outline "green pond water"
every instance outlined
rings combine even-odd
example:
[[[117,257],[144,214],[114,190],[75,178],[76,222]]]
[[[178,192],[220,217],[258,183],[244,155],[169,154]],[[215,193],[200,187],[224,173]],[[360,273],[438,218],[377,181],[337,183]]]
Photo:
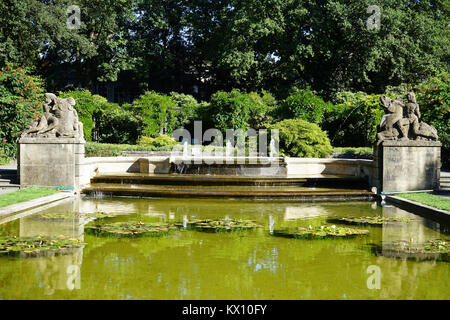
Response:
[[[86,243],[85,247],[76,249],[69,254],[41,257],[0,256],[0,299],[450,299],[450,266],[449,262],[404,260],[375,254],[373,247],[397,240],[421,242],[432,239],[450,240],[449,227],[390,205],[382,207],[373,202],[301,203],[294,201],[251,201],[229,200],[94,198],[68,199],[50,208],[12,220],[0,218],[0,237],[14,236],[65,235],[81,239]],[[108,222],[129,221],[157,222],[180,221],[187,219],[250,219],[262,224],[262,228],[242,232],[212,233],[186,230],[176,231],[164,237],[112,238],[84,234],[84,219],[44,220],[38,216],[43,213],[64,213],[79,212],[87,214],[101,211],[118,215],[104,220]],[[363,216],[382,215],[386,217],[407,217],[416,219],[412,222],[376,227],[359,227],[370,231],[369,235],[350,239],[304,240],[270,236],[270,228],[278,229],[287,227],[328,225],[327,219],[349,216]],[[379,290],[373,277],[380,275]]]

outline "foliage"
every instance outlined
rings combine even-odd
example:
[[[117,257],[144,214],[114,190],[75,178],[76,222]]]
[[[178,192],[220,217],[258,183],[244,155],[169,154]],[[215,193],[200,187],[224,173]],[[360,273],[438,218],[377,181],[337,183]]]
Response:
[[[377,249],[378,254],[389,257],[395,258],[417,260],[426,260],[443,261],[450,262],[450,242],[439,239],[435,239],[433,240],[429,240],[423,243],[416,243],[404,240],[397,240],[389,243],[385,243]]]
[[[17,141],[23,131],[30,125],[32,121],[38,121],[43,111],[43,96],[42,81],[39,77],[31,76],[29,70],[18,67],[7,66],[0,70],[0,149],[4,155],[11,157],[15,157],[17,148]]]
[[[184,128],[193,122],[198,116],[199,108],[201,108],[201,104],[197,102],[197,101],[193,96],[175,92],[171,92],[170,96],[172,100],[181,110],[179,110],[174,114],[177,120],[174,126],[175,129]]]
[[[332,148],[326,132],[322,131],[318,125],[299,119],[287,119],[270,126],[268,127],[271,129],[279,129],[279,147],[280,155],[296,157],[317,157],[321,158],[326,157],[332,152]]]
[[[100,219],[109,218],[117,216],[117,214],[114,214],[102,212],[89,213],[69,212],[46,212],[37,215],[33,215],[33,219],[39,219],[57,221],[64,221],[76,219]]]
[[[281,104],[278,111],[280,119],[292,119],[296,118],[305,120],[312,123],[321,124],[324,112],[333,106],[329,103],[326,103],[324,100],[308,87],[303,90],[294,87],[290,94]]]
[[[333,225],[331,226],[310,226],[307,228],[303,227],[299,227],[295,230],[273,230],[273,236],[285,237],[299,239],[315,239],[336,238],[351,237],[361,235],[365,235],[369,234],[369,231],[361,229],[342,227]]]
[[[119,106],[119,105],[111,103],[104,103],[92,113],[95,119],[95,140],[101,143],[124,144],[135,144],[141,135],[142,125],[143,125],[140,117],[136,117],[132,112]]]
[[[435,77],[431,77],[418,85],[418,90],[416,94],[417,101],[419,105],[422,116],[421,120],[433,126],[437,129],[439,138],[443,145],[441,157],[442,161],[442,166],[446,168],[450,168],[450,73],[442,73]]]
[[[373,153],[373,149],[370,147],[334,147],[333,150],[333,154],[346,154],[365,155],[372,155]]]
[[[73,90],[75,91],[59,92],[59,97],[64,98],[72,97],[76,100],[75,108],[77,111],[79,119],[83,124],[84,137],[86,141],[92,141],[92,131],[94,127],[94,121],[93,116],[95,111],[99,109],[103,106],[107,104],[107,99],[99,95],[92,95],[89,90]]]
[[[136,116],[141,117],[144,125],[143,131],[142,133],[147,136],[156,137],[164,128],[167,134],[171,134],[177,123],[176,109],[177,105],[169,96],[152,91],[150,92],[146,92],[137,99],[133,101],[133,103],[130,108]]]
[[[53,90],[61,90],[70,78],[67,71],[78,70],[78,79],[84,87],[89,87],[95,81],[116,81],[120,71],[129,69],[133,64],[127,53],[127,41],[126,36],[127,26],[134,18],[132,14],[134,0],[109,1],[111,0],[93,1],[84,0],[70,1],[13,0],[0,3],[0,23],[3,27],[0,31],[0,64],[11,62],[26,66],[39,68],[47,80],[47,86]],[[70,5],[78,5],[81,11],[80,29],[69,29],[66,24],[68,16],[66,12]]]
[[[209,219],[205,219],[203,220],[192,220],[186,222],[186,227],[191,228],[195,230],[209,232],[222,232],[237,231],[248,230],[260,227],[262,226],[258,224],[255,221],[238,219],[213,220]],[[181,223],[176,223],[177,226],[181,227],[184,225]]]
[[[142,136],[139,140],[138,145],[148,147],[154,149],[160,149],[164,147],[174,146],[180,144],[172,138],[166,135],[159,135],[155,138],[144,136]]]
[[[369,225],[380,226],[388,224],[390,224],[398,222],[410,222],[412,219],[404,217],[393,217],[373,216],[366,216],[362,217],[345,217],[337,219],[330,219],[329,222],[343,223],[347,224],[364,225]]]
[[[254,92],[248,93],[243,93],[236,89],[229,92],[219,91],[213,94],[211,98],[208,117],[213,120],[213,126],[225,134],[227,129],[241,129],[245,131],[250,128],[257,129],[263,127],[271,121],[270,115],[276,105],[276,99],[269,93],[263,90],[261,94]]]
[[[396,196],[409,200],[417,202],[434,207],[440,209],[450,211],[450,198],[448,198],[428,193],[405,193],[403,194],[397,194]]]
[[[177,230],[178,228],[172,224],[160,223],[146,223],[139,221],[137,222],[130,221],[126,222],[122,222],[98,224],[98,223],[93,224],[89,224],[85,226],[85,231],[97,235],[105,236],[124,237],[153,236],[160,236],[169,234],[172,230]]]
[[[384,112],[379,104],[381,95],[376,94],[370,95],[363,92],[352,92],[345,91],[337,93],[336,104],[325,112],[322,128],[328,132],[333,146],[338,146],[369,147],[374,143],[379,123]]]
[[[44,253],[56,253],[61,254],[70,252],[69,249],[82,247],[84,243],[77,239],[69,239],[65,237],[51,238],[47,238],[42,236],[32,237],[25,237],[19,238],[15,237],[0,239],[0,255],[4,254],[9,255],[16,255],[22,253],[28,256],[40,256]]]
[[[247,91],[285,89],[297,83],[310,85],[328,97],[337,91],[356,90],[381,93],[389,85],[404,83],[416,83],[439,70],[449,70],[448,61],[449,30],[448,25],[449,8],[446,0],[397,1],[379,0],[377,4],[381,11],[380,28],[369,29],[367,23],[373,13],[366,11],[373,3],[368,0],[353,1],[343,0],[300,1],[296,0],[226,0],[214,1],[192,0],[160,1],[146,0],[96,1],[80,0],[74,1],[11,0],[0,3],[0,65],[10,62],[37,67],[48,80],[48,87],[59,90],[74,79],[69,78],[70,71],[77,70],[76,86],[91,87],[95,82],[120,81],[124,86],[131,82],[140,89],[173,92],[197,93],[205,98],[218,89],[227,90],[237,87]],[[66,8],[75,3],[81,8],[81,29],[69,29],[66,25]]]

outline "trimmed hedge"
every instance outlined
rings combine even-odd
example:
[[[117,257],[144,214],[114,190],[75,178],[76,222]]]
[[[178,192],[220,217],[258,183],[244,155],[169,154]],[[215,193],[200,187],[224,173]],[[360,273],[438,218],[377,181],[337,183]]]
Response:
[[[318,125],[301,119],[288,119],[269,126],[270,129],[278,129],[280,141],[279,144],[279,152],[281,156],[316,158],[323,158],[328,156],[333,150],[326,132],[322,131]]]

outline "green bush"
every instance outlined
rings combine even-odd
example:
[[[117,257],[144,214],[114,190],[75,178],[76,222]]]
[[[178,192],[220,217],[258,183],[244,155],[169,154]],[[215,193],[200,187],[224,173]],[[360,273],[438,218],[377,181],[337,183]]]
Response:
[[[139,140],[138,144],[141,146],[145,146],[150,148],[159,149],[166,147],[178,145],[179,143],[172,138],[166,135],[160,135],[155,138],[144,136],[142,136]]]
[[[226,129],[243,129],[244,131],[250,128],[258,129],[266,126],[271,120],[271,112],[276,106],[276,101],[270,93],[263,91],[261,95],[255,92],[248,93],[241,93],[238,89],[234,89],[230,92],[219,91],[212,95],[210,105],[207,111],[207,118],[212,119],[212,125],[221,131],[225,134]]]
[[[43,111],[44,98],[43,97],[42,81],[39,77],[31,76],[29,70],[20,68],[14,68],[11,66],[6,66],[0,70],[0,148],[6,156],[15,157],[17,149],[17,141],[23,131],[31,124],[33,120],[38,121]]]
[[[302,119],[312,123],[320,124],[322,121],[323,115],[326,110],[331,107],[331,104],[326,102],[314,92],[309,89],[311,88],[303,89],[293,88],[291,93],[281,104],[277,114],[282,119]]]
[[[170,135],[176,127],[178,121],[177,116],[177,110],[172,110],[178,106],[169,96],[161,94],[152,91],[150,92],[146,92],[133,102],[130,108],[137,117],[141,117],[144,127],[142,133],[147,136],[156,137],[164,126],[165,123],[167,129],[166,133]]]
[[[214,123],[215,128],[225,133],[226,129],[240,129],[247,130],[249,126],[250,112],[253,102],[246,93],[241,93],[238,89],[234,89],[230,92],[219,91],[212,95],[211,100],[211,105],[210,109],[212,114],[210,116]]]
[[[95,110],[93,114],[95,118],[95,127],[94,131],[96,140],[101,143],[124,144],[135,144],[141,135],[142,125],[141,119],[134,116],[132,112],[122,108],[119,105],[111,103],[105,103]]]
[[[301,119],[288,119],[269,126],[270,129],[279,129],[279,150],[281,156],[304,157],[317,157],[321,158],[326,157],[332,152],[332,148],[326,132],[322,131],[318,125]]]
[[[174,124],[174,129],[185,128],[189,125],[193,123],[194,120],[198,119],[198,112],[201,105],[192,95],[188,95],[174,92],[170,92],[170,97],[177,107],[183,109],[176,112],[175,113],[176,122]]]
[[[73,90],[75,91],[59,92],[59,97],[64,98],[73,97],[76,102],[75,109],[77,110],[79,121],[83,123],[83,127],[84,135],[86,141],[92,141],[92,131],[94,127],[94,123],[93,116],[94,112],[99,109],[104,105],[108,103],[106,98],[99,95],[92,95],[89,90]]]
[[[443,145],[441,157],[442,161],[442,166],[445,168],[450,168],[450,87],[450,74],[446,73],[442,73],[434,77],[431,77],[418,85],[418,89],[416,95],[422,117],[421,120],[433,126],[437,129],[439,138]]]
[[[384,113],[380,105],[380,95],[369,95],[363,92],[352,93],[352,92],[345,91],[337,93],[336,104],[330,108],[325,112],[323,121],[321,127],[328,132],[331,142],[335,146],[371,147],[374,142],[376,137],[377,128]]]

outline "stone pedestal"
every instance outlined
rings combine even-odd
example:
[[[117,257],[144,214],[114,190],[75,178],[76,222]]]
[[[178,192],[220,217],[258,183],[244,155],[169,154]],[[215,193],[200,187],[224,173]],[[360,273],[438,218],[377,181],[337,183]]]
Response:
[[[379,193],[383,193],[428,190],[433,190],[439,187],[441,161],[440,157],[441,149],[441,143],[434,141],[409,141],[384,141],[378,146],[374,146],[374,183],[377,187]]]
[[[19,140],[18,153],[18,172],[21,186],[59,186],[71,188],[77,191],[79,186],[82,165],[84,157],[84,147],[85,143],[84,139],[66,138],[30,138],[26,137]]]

